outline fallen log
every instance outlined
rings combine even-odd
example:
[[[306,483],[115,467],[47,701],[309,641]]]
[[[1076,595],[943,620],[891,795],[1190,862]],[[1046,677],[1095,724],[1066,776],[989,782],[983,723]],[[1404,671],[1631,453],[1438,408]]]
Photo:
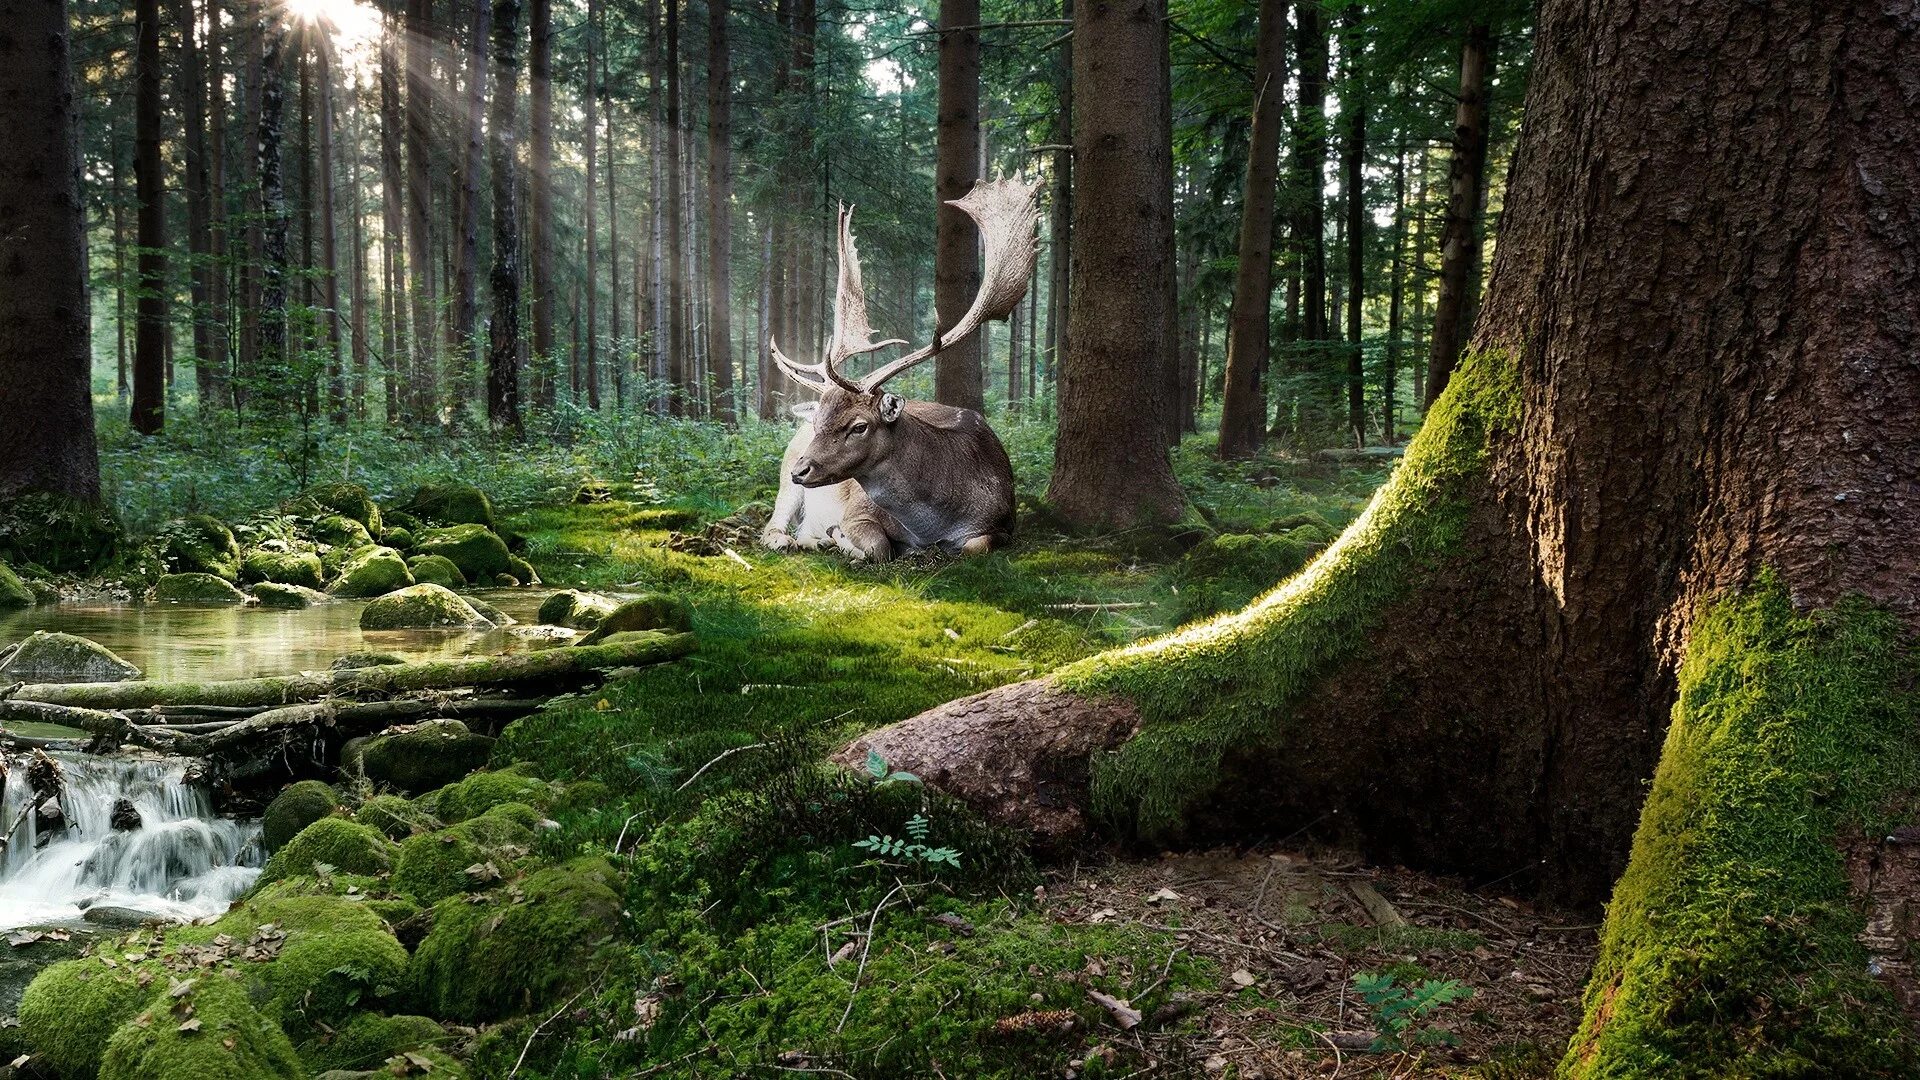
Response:
[[[263,711],[253,717],[223,725],[211,731],[178,734],[172,752],[205,757],[285,730],[310,726],[336,728],[343,734],[369,734],[397,724],[413,723],[429,719],[492,720],[512,719],[532,713],[544,703],[544,699],[480,699],[450,700],[423,698],[366,703],[332,702],[305,703]]]
[[[661,663],[683,656],[694,649],[694,634],[649,632],[621,635],[622,640],[601,645],[560,647],[503,656],[449,659],[262,678],[191,683],[134,681],[103,683],[26,684],[17,688],[5,704],[36,703],[94,710],[133,710],[161,706],[268,707],[327,699],[378,700],[417,691],[588,682],[603,670]]]

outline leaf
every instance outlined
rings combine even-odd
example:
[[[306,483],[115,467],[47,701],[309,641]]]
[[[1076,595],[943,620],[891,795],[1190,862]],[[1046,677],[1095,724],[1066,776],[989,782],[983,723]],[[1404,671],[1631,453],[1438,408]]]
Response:
[[[195,980],[190,979],[182,980],[170,980],[167,992],[168,997],[176,999],[183,997],[191,992],[195,984]]]
[[[878,752],[870,747],[867,753],[865,765],[868,771],[875,778],[886,777],[888,770],[887,762]]]
[[[198,1032],[201,1028],[201,1021],[197,1017],[186,1020],[178,1026],[177,1031],[184,1033],[191,1033]]]
[[[1090,987],[1087,991],[1088,996],[1107,1010],[1121,1030],[1129,1030],[1140,1025],[1143,1019],[1142,1014],[1127,1002]]]
[[[1252,973],[1242,967],[1232,972],[1230,978],[1235,984],[1243,988],[1255,985],[1258,980]]]
[[[1177,901],[1183,899],[1182,895],[1167,887],[1162,887],[1145,898],[1148,903],[1159,903],[1171,901]]]

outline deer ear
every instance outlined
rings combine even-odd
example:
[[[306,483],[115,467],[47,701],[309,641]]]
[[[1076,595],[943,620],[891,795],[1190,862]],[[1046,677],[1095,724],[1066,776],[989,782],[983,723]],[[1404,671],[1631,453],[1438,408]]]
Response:
[[[903,411],[904,403],[901,398],[891,393],[883,393],[880,397],[878,408],[880,417],[885,423],[892,424],[897,420]]]

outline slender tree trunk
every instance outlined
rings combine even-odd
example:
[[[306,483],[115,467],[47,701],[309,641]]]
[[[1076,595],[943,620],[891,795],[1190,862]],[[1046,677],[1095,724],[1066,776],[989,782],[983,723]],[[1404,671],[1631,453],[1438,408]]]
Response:
[[[939,0],[939,71],[936,163],[937,231],[935,255],[936,333],[955,324],[971,304],[980,286],[977,233],[970,218],[947,203],[964,197],[980,177],[980,6],[978,0]],[[982,355],[979,340],[972,337],[940,353],[935,360],[935,400],[944,404],[977,410],[983,407]]]
[[[1071,149],[1052,154],[1053,197],[1049,234],[1051,245],[1048,326],[1049,345],[1046,378],[1049,391],[1042,396],[1041,418],[1050,420],[1051,404],[1057,396],[1057,378],[1071,349],[1069,306],[1071,287],[1071,244],[1073,213],[1073,153]],[[1056,76],[1057,109],[1054,133],[1055,144],[1071,148],[1074,141],[1073,111],[1074,45],[1070,36],[1059,46]],[[1062,0],[1062,16],[1070,22],[1074,19],[1074,0]]]
[[[552,99],[552,0],[529,0],[530,143],[529,147],[530,203],[527,234],[530,265],[531,350],[534,368],[534,405],[542,409],[552,409],[556,402],[556,377],[554,335],[553,202]]]
[[[1384,355],[1382,421],[1386,445],[1394,445],[1398,442],[1397,387],[1402,334],[1404,327],[1404,305],[1406,281],[1407,218],[1407,153],[1404,143],[1397,152],[1394,179],[1393,251],[1391,269],[1387,339]]]
[[[241,262],[239,340],[235,358],[235,388],[233,396],[237,417],[248,400],[261,367],[263,289],[264,283],[265,213],[259,165],[258,139],[263,129],[265,40],[268,32],[258,5],[248,4],[242,6],[244,88],[243,150],[240,156],[244,219],[244,258]]]
[[[347,379],[341,347],[341,326],[340,279],[337,244],[336,167],[334,152],[334,93],[331,69],[331,38],[324,33],[315,36],[314,55],[320,92],[318,159],[321,243],[321,270],[325,309],[321,317],[328,357],[328,391],[330,416],[337,424],[347,420]]]
[[[1075,17],[1076,142],[1072,271],[1075,286],[1069,316],[1075,347],[1061,371],[1059,431],[1048,500],[1065,519],[1079,524],[1124,527],[1179,517],[1185,502],[1170,465],[1165,436],[1167,414],[1176,404],[1165,396],[1165,376],[1177,348],[1164,276],[1173,273],[1172,150],[1162,124],[1141,125],[1141,110],[1168,108],[1166,0],[1128,0],[1120,4],[1078,6]],[[1106,227],[1116,219],[1130,223],[1127,229]]]
[[[220,3],[209,2],[207,28],[203,53],[208,92],[209,143],[208,148],[209,228],[208,265],[209,311],[209,363],[214,374],[213,395],[201,397],[202,408],[230,402],[233,369],[230,290],[232,286],[231,216],[227,201],[227,102]]]
[[[404,210],[406,195],[402,153],[403,125],[400,91],[400,39],[397,16],[389,12],[379,46],[379,92],[383,230],[381,238],[384,310],[381,365],[385,399],[385,420],[391,425],[410,413],[411,391],[408,382],[408,366],[403,360],[409,339],[405,243],[406,216]]]
[[[1343,18],[1347,32],[1342,48],[1344,73],[1342,110],[1346,123],[1342,168],[1346,208],[1347,298],[1346,308],[1348,425],[1356,447],[1366,446],[1365,378],[1362,333],[1367,215],[1365,201],[1366,127],[1369,107],[1361,59],[1361,26],[1366,16],[1363,4],[1348,8]]]
[[[0,155],[0,237],[33,237],[33,243],[12,243],[0,265],[0,416],[6,417],[6,453],[0,453],[0,502],[40,491],[91,503],[100,500],[100,482],[92,403],[84,207],[82,201],[67,5],[61,0],[0,0],[0,138],[8,152]]]
[[[260,296],[258,368],[253,374],[257,377],[283,370],[289,359],[286,276],[288,268],[289,224],[285,199],[282,151],[284,100],[284,53],[287,33],[277,19],[267,19],[262,30],[259,90],[259,124],[256,136],[256,166],[261,212]]]
[[[597,318],[599,279],[599,249],[596,202],[598,103],[596,52],[599,41],[598,0],[587,0],[584,93],[585,130],[583,144],[585,179],[583,207],[586,250],[585,263],[585,380],[589,407],[597,412],[601,406],[598,355]]]
[[[518,216],[518,49],[520,0],[493,0],[494,88],[490,125],[493,139],[492,176],[494,262],[490,281],[493,301],[487,384],[488,419],[494,428],[521,432],[519,352],[520,282]]]
[[[116,400],[123,404],[128,401],[131,390],[129,359],[128,253],[132,245],[128,241],[126,221],[126,206],[127,200],[123,175],[120,139],[116,131],[110,142],[109,154],[113,171],[112,200],[114,278],[113,282],[116,341]]]
[[[1303,0],[1297,5],[1300,99],[1297,116],[1301,203],[1297,230],[1303,265],[1302,277],[1303,337],[1316,342],[1329,339],[1326,265],[1324,176],[1328,145],[1326,98],[1329,57],[1327,18],[1322,0]]]
[[[203,57],[200,15],[193,0],[173,0],[172,6],[180,37],[179,92],[184,130],[182,163],[187,209],[190,298],[196,398],[199,408],[208,408],[220,398],[219,372],[212,346],[211,303],[211,255],[212,211],[207,124],[207,80]],[[209,12],[217,22],[218,11]]]
[[[731,297],[732,292],[731,263],[732,228],[731,215],[731,83],[728,29],[729,0],[709,0],[708,53],[708,214],[708,336],[710,344],[709,364],[714,376],[718,420],[731,425],[735,421],[738,405],[733,384]]]
[[[754,392],[757,418],[766,422],[774,419],[776,402],[770,385],[774,372],[769,349],[770,333],[769,317],[772,306],[773,259],[772,226],[763,229],[760,246],[761,256],[761,269],[757,293],[756,336],[754,353],[756,360],[756,376]]]
[[[625,409],[629,352],[622,338],[621,310],[623,301],[620,282],[621,258],[619,240],[619,220],[617,206],[618,179],[615,166],[617,142],[616,114],[609,104],[606,111],[605,152],[604,170],[608,235],[606,259],[609,281],[609,291],[607,309],[609,329],[609,355],[617,408]],[[603,68],[603,86],[611,84],[610,68]]]
[[[1228,350],[1218,446],[1222,458],[1246,457],[1257,451],[1264,437],[1265,398],[1262,381],[1269,362],[1273,256],[1273,232],[1280,136],[1284,122],[1283,95],[1287,0],[1261,0],[1255,59],[1255,105],[1249,140],[1249,159],[1243,194],[1236,273],[1229,324]]]
[[[411,307],[410,364],[410,414],[417,420],[435,420],[441,403],[435,293],[432,268],[435,259],[430,220],[433,206],[430,149],[433,113],[431,0],[407,0],[405,135],[407,166],[406,193],[406,237]]]
[[[139,292],[136,299],[137,317],[133,362],[131,424],[138,433],[152,435],[164,428],[167,324],[164,184],[161,159],[162,122],[159,0],[138,0],[135,6],[136,37],[135,72],[136,103],[134,168],[137,204],[136,225]]]
[[[1411,365],[1411,402],[1424,413],[1426,364],[1420,359],[1424,349],[1427,322],[1426,303],[1429,276],[1425,253],[1429,149],[1423,142],[1416,163],[1416,186],[1412,210],[1413,228],[1409,277],[1413,292],[1411,319],[1413,339],[1411,352],[1416,359]]]
[[[350,283],[351,325],[350,329],[352,366],[348,395],[350,416],[357,421],[367,419],[366,394],[370,372],[368,253],[364,233],[365,200],[364,115],[358,95],[350,96],[347,158],[349,166],[346,188],[348,203],[348,239],[352,269]]]
[[[1460,91],[1449,170],[1449,188],[1445,222],[1441,238],[1441,264],[1439,294],[1434,313],[1424,401],[1429,408],[1444,390],[1470,328],[1466,319],[1474,287],[1472,276],[1478,263],[1479,229],[1488,141],[1488,96],[1493,64],[1492,36],[1488,24],[1478,22],[1470,28],[1462,52]]]
[[[679,67],[679,0],[664,0],[665,47],[664,70],[665,81],[666,193],[665,245],[668,270],[667,297],[669,328],[667,345],[669,378],[674,388],[669,411],[678,417],[696,412],[686,308],[686,276],[683,271],[683,178],[681,158]]]
[[[492,31],[492,0],[471,0],[465,94],[459,113],[464,123],[462,154],[458,169],[459,181],[454,323],[450,337],[453,348],[453,381],[459,387],[467,386],[480,343],[477,333],[479,315],[478,288],[480,250],[481,189],[487,166],[485,121],[488,47]],[[490,422],[495,422],[492,360],[488,361],[488,413]],[[495,147],[503,133],[494,129]],[[457,390],[455,397],[465,400],[465,390]],[[494,273],[498,274],[498,259],[496,255]],[[497,162],[494,180],[498,181]]]

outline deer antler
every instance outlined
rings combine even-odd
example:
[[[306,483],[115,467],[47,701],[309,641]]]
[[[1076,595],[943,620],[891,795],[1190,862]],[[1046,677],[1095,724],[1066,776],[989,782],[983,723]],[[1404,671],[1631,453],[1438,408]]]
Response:
[[[839,266],[833,335],[825,361],[814,364],[800,364],[785,356],[770,339],[772,358],[790,377],[821,390],[830,381],[853,393],[863,393],[862,388],[839,373],[839,365],[850,357],[906,342],[899,340],[871,341],[874,331],[870,328],[858,251],[851,229],[852,207],[842,204],[839,210]]]
[[[949,202],[973,218],[984,242],[984,272],[981,287],[968,311],[946,333],[937,333],[934,343],[889,362],[860,380],[858,392],[872,393],[895,376],[967,338],[986,320],[1005,318],[1026,294],[1039,246],[1035,236],[1037,183],[1001,179],[978,182],[964,198]],[[844,296],[845,280],[843,267],[842,287]]]

